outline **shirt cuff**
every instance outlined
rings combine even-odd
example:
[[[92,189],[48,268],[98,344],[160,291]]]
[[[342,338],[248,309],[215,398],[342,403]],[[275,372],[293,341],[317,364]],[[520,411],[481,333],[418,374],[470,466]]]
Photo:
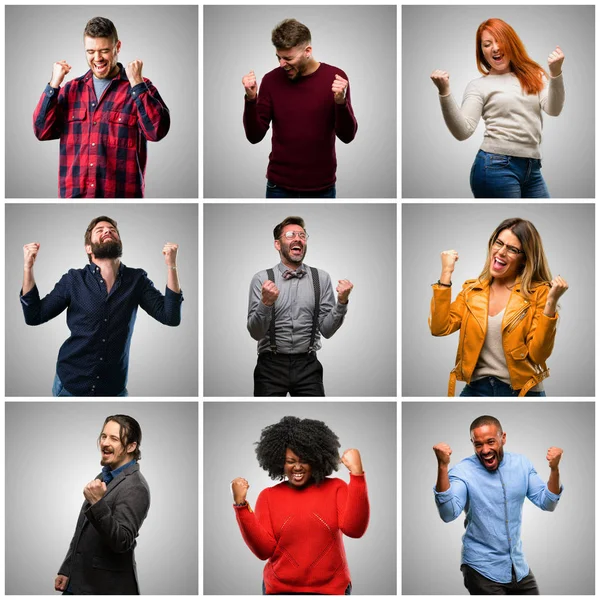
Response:
[[[54,88],[52,87],[48,84],[45,89],[44,93],[48,98],[52,98],[53,97],[58,96],[59,90],[59,88]]]
[[[440,504],[449,501],[452,497],[453,495],[451,486],[449,489],[442,492],[438,492],[435,487],[436,486],[433,486],[433,490],[436,502]]]
[[[548,496],[550,500],[557,502],[560,498],[564,489],[562,483],[561,485],[559,494],[554,494],[556,493],[551,492],[546,483],[546,493]]]
[[[168,287],[166,287],[165,295],[165,299],[166,298],[174,300],[179,300],[177,301],[182,302],[183,300],[183,294],[181,290],[178,294],[175,292]]]
[[[138,84],[131,88],[131,95],[135,100],[142,93],[149,90],[147,85],[146,82],[142,82]]]
[[[259,301],[256,312],[260,315],[262,316],[266,316],[270,314],[273,308],[273,306],[269,306],[265,305],[262,301]]]
[[[340,303],[336,301],[336,312],[339,314],[345,315],[346,314],[348,310],[349,302],[345,304]]]
[[[39,301],[39,292],[36,285],[24,295],[21,287],[20,294],[20,299],[23,304],[28,305],[32,301]]]

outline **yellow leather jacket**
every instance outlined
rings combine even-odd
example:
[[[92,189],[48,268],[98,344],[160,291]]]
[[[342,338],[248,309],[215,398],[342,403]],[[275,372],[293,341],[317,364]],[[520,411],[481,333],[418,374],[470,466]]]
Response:
[[[522,294],[520,282],[518,279],[506,307],[502,322],[502,342],[512,388],[520,391],[519,396],[525,396],[530,389],[549,375],[546,362],[553,349],[558,314],[551,318],[543,314],[550,286],[547,282],[534,284],[529,299]],[[485,340],[488,320],[489,283],[478,280],[467,280],[454,302],[451,301],[451,288],[434,284],[430,311],[429,324],[432,336],[446,336],[460,329],[460,334],[455,368],[451,371],[447,396],[454,396],[456,380],[470,382]]]

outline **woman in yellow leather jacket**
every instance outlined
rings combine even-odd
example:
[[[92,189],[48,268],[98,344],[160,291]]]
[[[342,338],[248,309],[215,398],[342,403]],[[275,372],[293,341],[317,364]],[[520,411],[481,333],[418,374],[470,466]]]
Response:
[[[556,311],[558,301],[568,288],[566,281],[559,276],[552,278],[539,233],[531,222],[518,218],[504,220],[489,238],[486,263],[478,279],[466,281],[456,299],[451,301],[451,278],[459,254],[454,250],[441,252],[442,272],[439,281],[433,287],[429,325],[433,336],[448,335],[460,329],[459,342],[455,366],[450,375],[448,395],[453,397],[456,379],[467,383],[460,396],[545,396],[541,381],[550,375],[546,362],[553,348],[558,316]]]

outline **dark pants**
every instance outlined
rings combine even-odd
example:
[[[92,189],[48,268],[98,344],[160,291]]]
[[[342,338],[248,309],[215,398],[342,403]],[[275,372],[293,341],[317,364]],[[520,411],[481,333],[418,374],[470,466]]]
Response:
[[[296,593],[292,592],[290,592],[283,594],[279,594],[282,595],[321,595],[321,594],[301,592]],[[351,595],[352,589],[352,585],[353,584],[349,583],[344,593],[344,595]],[[262,586],[262,595],[267,595],[266,592],[266,587],[263,579]],[[272,594],[275,595],[279,595],[277,594]]]
[[[274,354],[270,352],[259,353],[257,364],[254,373],[254,396],[286,396],[289,392],[291,396],[325,396],[323,384],[323,369],[315,353],[293,354]]]
[[[266,188],[266,198],[271,198],[275,199],[280,198],[336,198],[336,188],[335,184],[328,188],[322,190],[310,191],[305,191],[291,190],[279,186],[271,181],[267,181]]]
[[[485,577],[474,569],[464,563],[461,567],[464,579],[464,584],[471,595],[540,595],[536,580],[531,570],[523,579],[517,582],[515,573],[513,567],[511,583],[501,583],[495,582]]]
[[[466,385],[459,396],[475,396],[482,397],[505,396],[519,396],[520,390],[515,390],[508,384],[494,377],[484,377]],[[536,392],[530,390],[524,395],[534,397],[546,397],[545,391]]]

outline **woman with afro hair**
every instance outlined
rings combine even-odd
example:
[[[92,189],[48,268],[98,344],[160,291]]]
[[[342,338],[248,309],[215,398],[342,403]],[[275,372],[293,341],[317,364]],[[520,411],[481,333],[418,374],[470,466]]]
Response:
[[[369,518],[369,503],[360,454],[356,449],[346,450],[340,459],[338,451],[340,445],[337,435],[322,421],[288,416],[262,430],[256,451],[259,464],[274,480],[279,479],[283,482],[260,492],[254,511],[246,499],[249,483],[241,477],[231,481],[236,516],[244,541],[258,558],[267,561],[263,577],[263,594],[311,594],[350,595],[352,586],[342,538],[342,534],[358,539],[365,533]],[[340,461],[350,470],[350,483],[346,484],[342,479],[327,477],[338,468]]]

